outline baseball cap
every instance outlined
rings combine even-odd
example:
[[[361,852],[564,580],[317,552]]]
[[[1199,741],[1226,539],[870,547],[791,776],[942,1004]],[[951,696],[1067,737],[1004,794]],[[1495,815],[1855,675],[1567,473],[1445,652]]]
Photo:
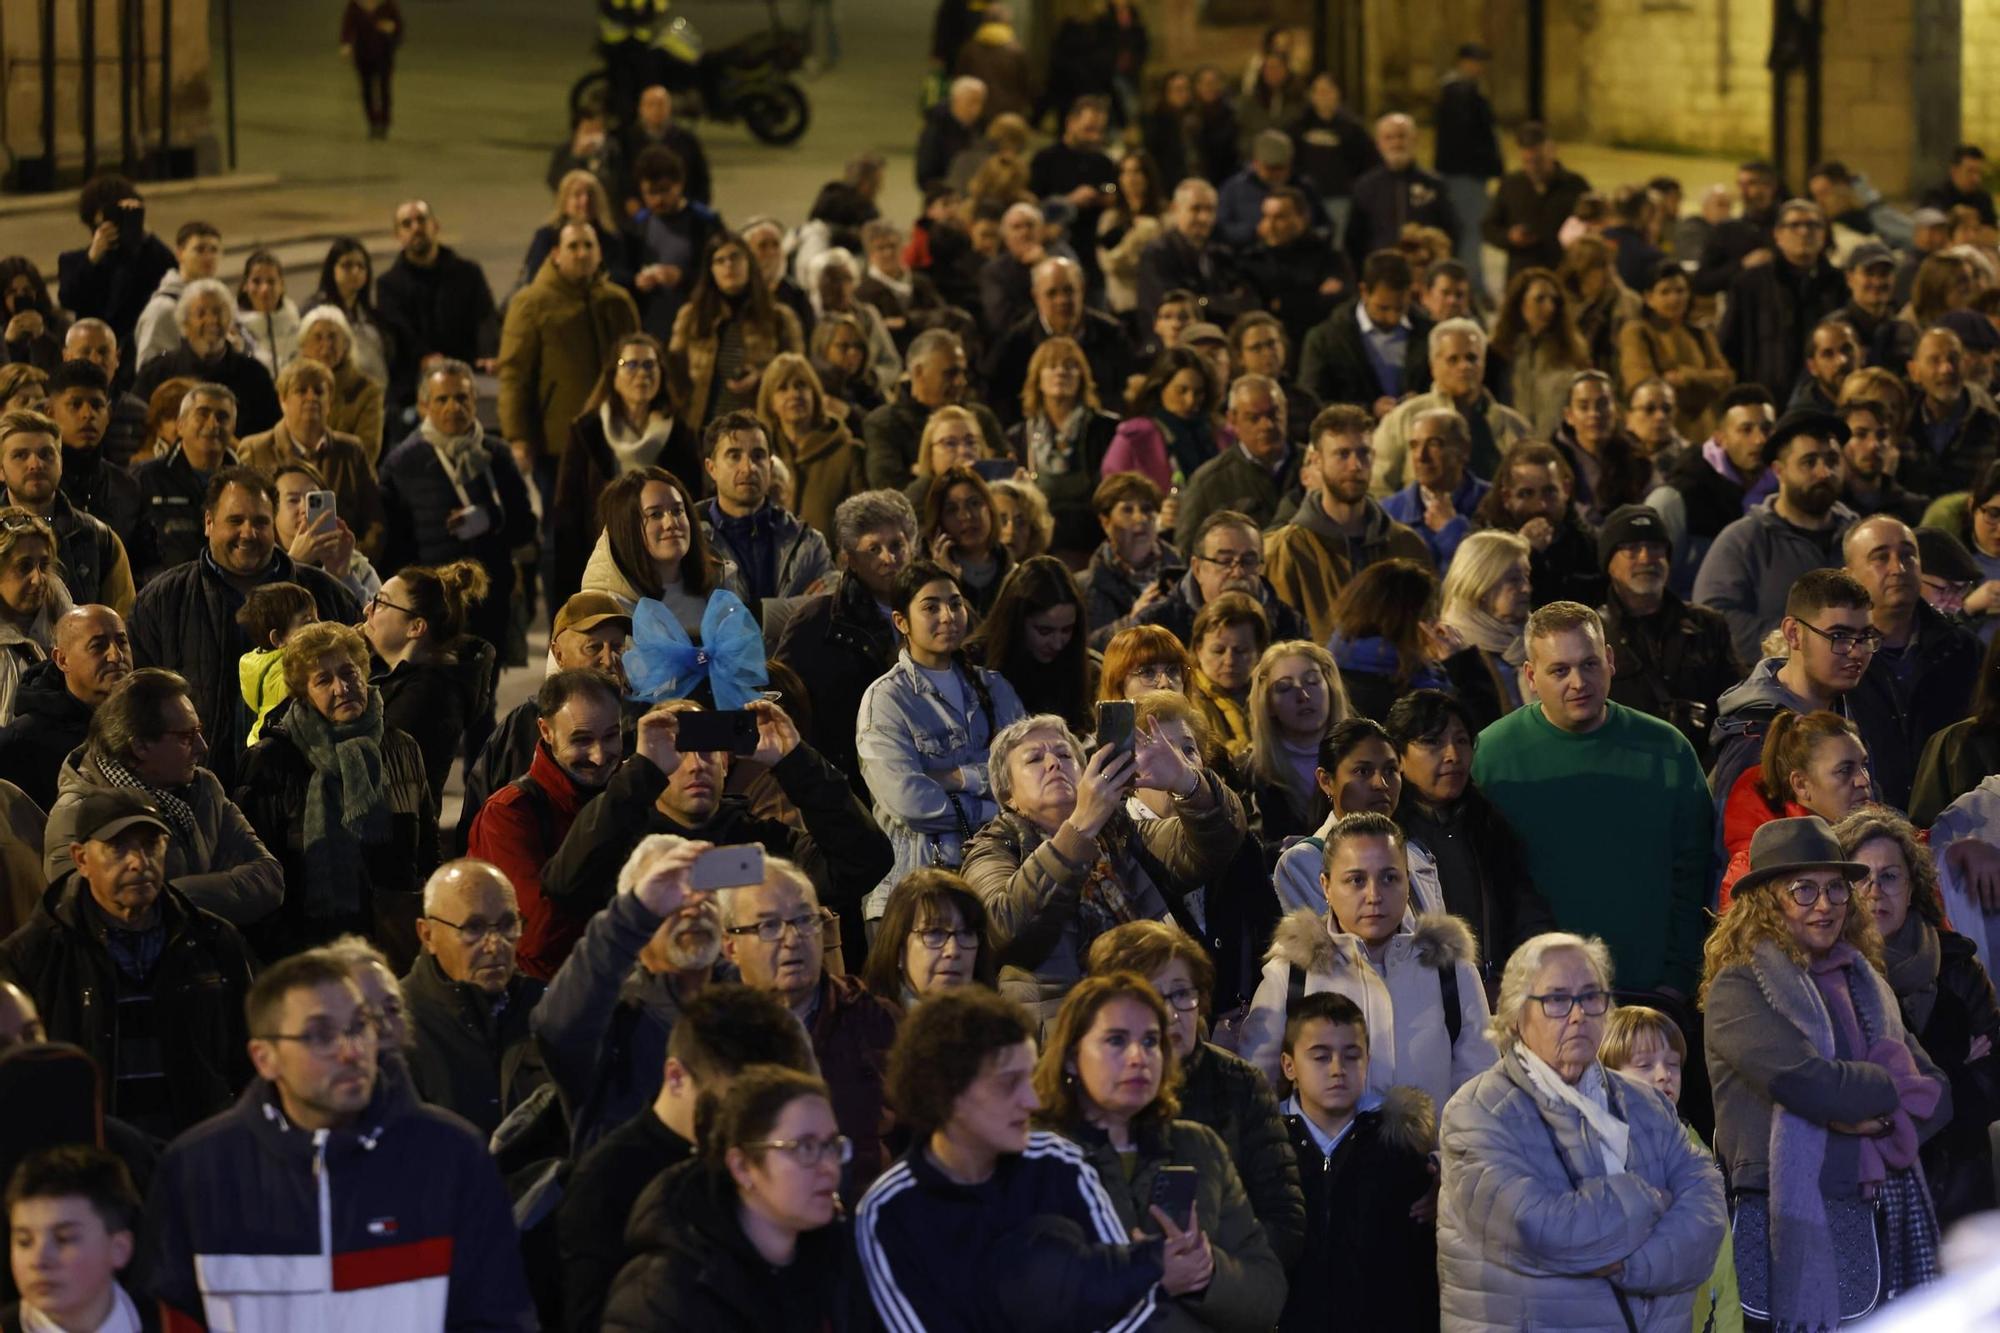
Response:
[[[585,631],[605,621],[615,619],[623,622],[630,630],[631,617],[610,594],[596,591],[578,592],[568,599],[558,611],[554,620],[554,634],[560,634],[568,630]]]
[[[1656,542],[1671,549],[1671,542],[1661,516],[1651,507],[1638,504],[1626,504],[1614,509],[1605,519],[1599,530],[1598,551],[1601,565],[1608,566],[1610,560],[1620,546],[1643,542]]]
[[[1201,322],[1189,325],[1181,336],[1180,343],[1185,346],[1192,346],[1206,342],[1227,343],[1227,334],[1217,325],[1210,322]]]
[[[1876,264],[1882,264],[1894,267],[1896,260],[1894,254],[1887,245],[1879,241],[1866,241],[1854,247],[1848,256],[1844,266],[1846,272],[1854,272]]]
[[[1936,325],[1950,330],[1957,335],[1967,350],[1981,352],[2000,350],[2000,334],[1985,315],[1973,310],[1959,309],[1944,313],[1935,321]]]
[[[171,829],[155,804],[135,791],[119,788],[103,788],[89,791],[76,806],[75,828],[83,840],[107,841],[126,829],[136,825],[151,825],[164,834],[171,834]]]

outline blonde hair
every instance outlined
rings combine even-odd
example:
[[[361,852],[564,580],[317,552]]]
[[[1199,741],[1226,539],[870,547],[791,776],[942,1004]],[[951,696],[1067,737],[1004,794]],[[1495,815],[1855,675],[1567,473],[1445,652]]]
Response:
[[[591,221],[604,231],[616,234],[618,227],[607,193],[603,185],[593,173],[584,169],[572,169],[563,175],[554,192],[554,205],[545,225],[559,229],[573,220],[567,213],[564,202],[573,187],[578,184],[588,185],[591,195]]]
[[[286,639],[282,648],[282,671],[288,694],[295,699],[304,700],[308,679],[321,660],[330,656],[341,656],[359,669],[365,681],[369,666],[369,648],[366,640],[354,627],[330,621],[317,621],[302,627]]]
[[[1804,948],[1797,942],[1785,920],[1776,881],[1767,881],[1746,892],[1738,887],[1727,910],[1720,915],[1703,948],[1704,964],[1697,1005],[1705,1009],[1713,981],[1727,968],[1751,963],[1757,944],[1770,941],[1798,966],[1805,969],[1810,960]],[[1871,914],[1857,895],[1849,898],[1840,938],[1858,951],[1878,973],[1885,973],[1882,941]]]
[[[1100,408],[1097,389],[1089,363],[1076,339],[1062,335],[1046,338],[1037,346],[1030,358],[1020,395],[1023,417],[1031,421],[1044,410],[1044,398],[1039,382],[1041,372],[1052,362],[1065,357],[1079,367],[1079,401],[1093,411]]]
[[[1532,550],[1528,541],[1515,533],[1490,529],[1469,535],[1460,546],[1445,577],[1442,590],[1441,613],[1447,617],[1458,607],[1484,612],[1487,599],[1501,578],[1518,563],[1530,559]]]
[[[809,390],[813,406],[813,418],[816,423],[825,418],[825,392],[816,371],[806,356],[792,352],[783,352],[773,357],[763,373],[754,410],[767,429],[775,453],[789,451],[789,442],[785,441],[775,406],[775,398],[779,392],[794,382],[803,382]]]
[[[1248,719],[1251,740],[1250,765],[1258,781],[1288,789],[1310,808],[1313,793],[1309,786],[1302,788],[1296,768],[1283,756],[1269,706],[1269,692],[1276,665],[1287,657],[1304,657],[1320,670],[1329,692],[1328,715],[1322,738],[1351,715],[1351,707],[1337,663],[1327,649],[1311,641],[1294,639],[1271,644],[1260,657],[1251,674]]]
[[[1010,478],[989,483],[989,489],[996,500],[1003,496],[1012,502],[1020,512],[1020,518],[1028,523],[1033,535],[1025,558],[1046,553],[1051,546],[1055,521],[1046,499],[1039,487],[1032,483]]]
[[[1608,1016],[1598,1050],[1598,1059],[1607,1069],[1620,1070],[1627,1066],[1647,1038],[1655,1039],[1685,1060],[1687,1053],[1686,1038],[1676,1023],[1665,1013],[1643,1004],[1616,1007]]]
[[[954,404],[939,407],[932,411],[923,428],[915,468],[915,476],[920,479],[930,479],[936,476],[931,465],[932,445],[936,435],[948,422],[962,422],[979,442],[979,453],[982,458],[987,456],[986,439],[977,417],[970,409]]]
[[[37,539],[43,541],[52,560],[59,559],[60,551],[51,525],[24,507],[10,505],[0,509],[0,561],[9,556],[21,541]]]

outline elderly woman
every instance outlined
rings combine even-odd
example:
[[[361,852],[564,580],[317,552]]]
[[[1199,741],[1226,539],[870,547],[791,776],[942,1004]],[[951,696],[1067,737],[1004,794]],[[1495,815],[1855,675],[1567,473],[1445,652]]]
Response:
[[[1711,1272],[1727,1224],[1722,1179],[1714,1164],[1687,1139],[1673,1107],[1656,1091],[1605,1070],[1596,1055],[1612,1000],[1609,952],[1600,940],[1552,932],[1531,938],[1508,960],[1489,1032],[1499,1060],[1468,1083],[1443,1111],[1440,1130],[1441,1170],[1438,1217],[1438,1263],[1443,1330],[1504,1327],[1685,1333],[1698,1289]]]
[[[173,350],[150,359],[137,373],[133,391],[144,398],[166,379],[185,375],[202,382],[223,384],[237,396],[238,405],[236,428],[239,435],[258,433],[272,428],[282,415],[270,372],[253,356],[232,346],[228,337],[236,325],[235,297],[222,282],[205,278],[187,282],[174,309],[181,340]]]
[[[244,757],[236,801],[267,848],[283,865],[287,892],[284,905],[253,932],[260,956],[277,959],[356,930],[381,943],[398,971],[407,969],[417,954],[415,923],[421,912],[421,887],[440,859],[436,809],[420,747],[408,734],[384,724],[382,692],[369,684],[369,644],[354,628],[324,621],[296,630],[286,641],[281,656],[289,699],[264,723],[262,738]]]
[[[844,314],[857,321],[866,336],[868,352],[866,374],[877,393],[885,395],[893,391],[902,374],[903,357],[877,308],[855,295],[861,281],[860,266],[852,252],[836,245],[808,258],[801,277],[817,320],[833,314]]]
[[[875,383],[869,366],[868,333],[856,315],[842,311],[829,311],[815,320],[810,340],[810,360],[829,400],[829,410],[858,426],[863,417],[887,400]]]
[[[1994,1042],[2000,1039],[2000,1010],[1991,980],[1977,958],[1973,942],[1946,925],[1933,856],[1909,821],[1882,806],[1859,808],[1833,827],[1844,855],[1869,869],[1860,889],[1884,945],[1885,972],[1905,1025],[1951,1082],[1952,1122],[1922,1149],[1921,1159],[1941,1226],[1995,1205],[1992,1150],[1986,1127],[2000,1117],[2000,1062],[1993,1057]]]
[[[1160,527],[1163,493],[1151,480],[1136,472],[1107,474],[1092,493],[1092,507],[1103,539],[1091,556],[1082,580],[1087,591],[1091,644],[1102,651],[1115,635],[1136,623],[1138,615],[1154,603],[1170,595],[1170,581],[1164,577],[1168,570],[1183,563],[1180,553],[1161,538]]]
[[[354,358],[354,334],[346,316],[334,305],[317,305],[301,318],[298,337],[299,354],[321,363],[333,373],[334,390],[327,409],[328,430],[355,435],[373,464],[379,464],[383,434],[384,408],[384,383],[365,374]]]
[[[1132,747],[1105,747],[1086,758],[1081,745],[1059,717],[1040,713],[1018,720],[993,739],[989,768],[992,794],[1001,811],[966,845],[963,872],[992,915],[1002,969],[1001,990],[1051,1016],[1084,968],[1087,951],[1098,936],[1127,921],[1176,915],[1188,920],[1186,898],[1226,871],[1245,833],[1241,803],[1216,774],[1193,767],[1156,724],[1135,732]],[[1173,815],[1136,824],[1123,807],[1127,790],[1133,787],[1173,793]]]
[[[23,676],[34,664],[47,660],[55,644],[55,623],[72,608],[71,596],[57,572],[60,549],[48,522],[17,506],[0,507],[0,726],[14,718],[16,694]]]
[[[997,970],[986,910],[964,879],[949,870],[926,868],[911,872],[891,890],[860,977],[872,994],[897,1001],[906,1010],[939,992],[969,985],[995,987]]]
[[[792,511],[801,521],[831,540],[836,533],[835,512],[843,500],[866,489],[864,448],[841,418],[830,411],[826,392],[810,361],[795,353],[781,353],[771,361],[759,389],[756,412],[767,428],[773,455],[792,469],[794,484]]]
[[[380,383],[388,382],[390,358],[406,349],[399,347],[393,334],[384,325],[375,303],[372,261],[365,245],[353,237],[338,237],[329,245],[315,290],[306,303],[306,314],[323,305],[335,307],[349,323],[354,362],[362,376]]]
[[[1828,1328],[1937,1277],[1937,1222],[1918,1164],[1920,1144],[1947,1126],[1951,1113],[1948,1082],[1905,1026],[1891,984],[1882,976],[1882,942],[1870,911],[1853,897],[1871,867],[1849,858],[1826,821],[1809,816],[1769,821],[1752,838],[1748,871],[1705,946],[1701,999],[1715,1110],[1715,1143],[1737,1199],[1733,1234],[1744,1309],[1782,1328]]]
[[[1491,530],[1471,534],[1460,547],[1443,582],[1440,620],[1476,651],[1485,675],[1463,672],[1454,681],[1481,729],[1521,705],[1526,694],[1525,676],[1526,650],[1524,630],[1531,608],[1531,546],[1527,540],[1510,532]]]
[[[1072,337],[1058,336],[1044,339],[1030,356],[1020,394],[1022,420],[1008,430],[1010,450],[1025,461],[1038,487],[1045,493],[1057,526],[1053,545],[1062,550],[1080,552],[1090,548],[1098,534],[1091,500],[1119,423],[1116,417],[1100,409],[1099,392],[1082,349]]]

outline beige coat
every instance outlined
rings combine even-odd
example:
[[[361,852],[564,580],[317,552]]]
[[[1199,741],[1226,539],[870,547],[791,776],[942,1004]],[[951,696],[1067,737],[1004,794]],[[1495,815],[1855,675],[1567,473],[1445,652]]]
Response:
[[[509,442],[525,442],[542,455],[559,456],[567,443],[569,427],[598,380],[618,338],[639,329],[638,313],[631,297],[599,273],[581,284],[560,276],[551,255],[532,282],[510,300],[502,330],[498,362],[499,388],[498,411],[502,433]]]
[[[1724,359],[1711,330],[1684,322],[1669,327],[1650,314],[1624,323],[1617,336],[1619,394],[1628,400],[1633,389],[1645,380],[1681,372],[1683,382],[1674,385],[1676,397],[1676,428],[1687,440],[1704,441],[1715,431],[1714,401],[1736,381],[1735,372]]]
[[[782,429],[773,428],[771,435],[774,451],[792,470],[794,478],[794,512],[804,523],[820,532],[831,544],[835,541],[834,518],[838,506],[845,498],[866,489],[865,450],[842,422],[828,415],[798,443],[792,442]]]

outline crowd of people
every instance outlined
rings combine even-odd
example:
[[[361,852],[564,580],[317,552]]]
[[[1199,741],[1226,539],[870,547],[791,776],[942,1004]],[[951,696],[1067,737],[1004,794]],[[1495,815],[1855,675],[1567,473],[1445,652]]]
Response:
[[[1143,20],[1122,0],[1062,30],[1047,83],[1024,88],[1004,8],[949,2],[932,42],[946,85],[915,146],[921,214],[884,218],[880,157],[850,161],[799,221],[738,214],[664,88],[644,88],[626,122],[587,108],[549,162],[552,210],[503,300],[420,198],[393,207],[399,255],[379,276],[359,240],[334,241],[304,302],[261,249],[226,283],[223,234],[198,219],[156,236],[133,181],[91,179],[53,287],[27,258],[0,259],[7,309],[0,419],[0,1177],[13,1241],[4,1329],[1190,1329],[1828,1329],[1936,1279],[1942,1227],[1996,1205],[2000,912],[2000,237],[1977,146],[1907,215],[1837,160],[1815,164],[1797,196],[1761,161],[1691,203],[1671,178],[1594,189],[1527,123],[1506,170],[1478,46],[1464,46],[1436,104],[1433,170],[1401,111],[1365,126],[1277,32],[1243,75],[1149,68]],[[540,678],[531,701],[499,711],[503,668]]]

